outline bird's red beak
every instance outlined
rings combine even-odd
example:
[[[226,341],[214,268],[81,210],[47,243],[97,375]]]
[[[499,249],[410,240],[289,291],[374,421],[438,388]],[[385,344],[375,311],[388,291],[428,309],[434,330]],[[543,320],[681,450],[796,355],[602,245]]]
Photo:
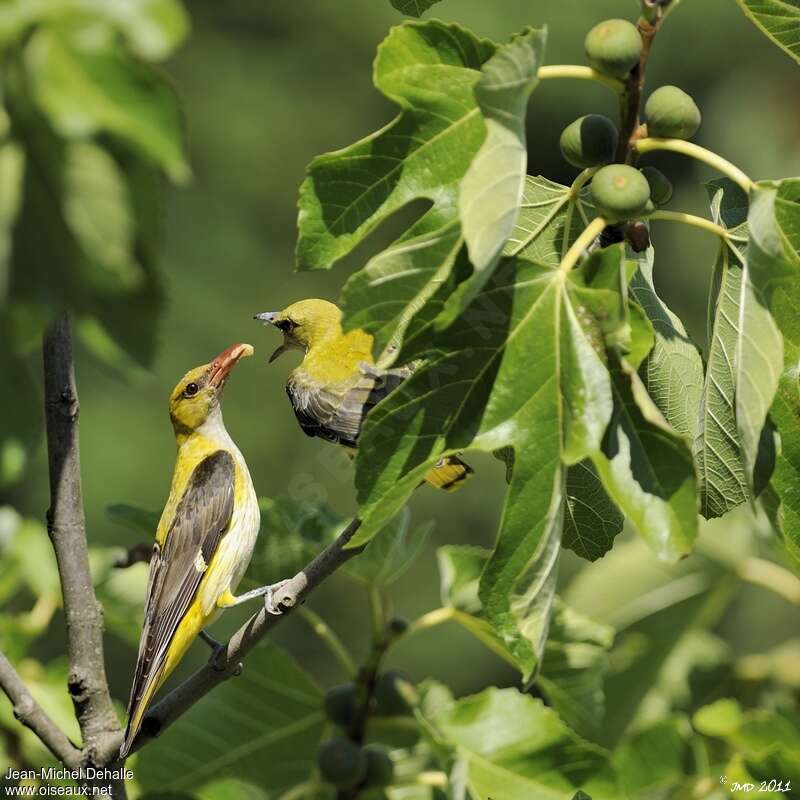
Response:
[[[211,365],[211,369],[208,380],[210,384],[217,388],[221,388],[224,384],[228,376],[233,368],[241,358],[253,355],[253,347],[249,344],[239,343],[230,346],[216,357]]]

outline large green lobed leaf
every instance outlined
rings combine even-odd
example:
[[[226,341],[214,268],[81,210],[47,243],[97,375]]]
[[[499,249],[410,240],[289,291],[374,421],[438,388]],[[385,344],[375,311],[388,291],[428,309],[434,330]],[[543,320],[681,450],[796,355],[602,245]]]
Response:
[[[765,35],[797,61],[800,62],[800,0],[736,0],[745,14]]]
[[[466,782],[471,796],[483,798],[494,797],[506,800],[569,800],[581,788],[595,800],[617,800],[621,796],[617,777],[605,751],[583,740],[567,728],[552,709],[545,707],[541,701],[512,689],[491,688],[477,695],[464,698],[436,710],[429,715],[429,721],[443,742],[452,746],[466,768]]]
[[[528,98],[538,82],[538,71],[542,61],[546,35],[544,30],[529,29],[517,35],[508,44],[501,46],[482,68],[482,76],[475,88],[475,95],[486,123],[486,138],[461,183],[459,194],[459,212],[471,262],[478,278],[495,264],[515,226],[526,181],[527,153],[525,121]]]
[[[709,352],[694,451],[701,488],[701,512],[706,518],[719,517],[750,498],[749,483],[742,457],[736,418],[736,382],[740,332],[739,324],[744,258],[747,229],[746,222],[748,203],[746,194],[729,180],[710,182],[708,189],[712,204],[712,215],[716,223],[729,231],[731,238],[721,240],[713,274],[709,306]]]
[[[463,315],[435,339],[437,354],[372,412],[365,423],[357,463],[356,479],[363,523],[354,543],[364,542],[404,503],[424,473],[444,455],[471,448],[490,452],[508,446],[515,448],[514,466],[495,551],[483,574],[480,594],[485,614],[529,678],[543,645],[561,535],[564,504],[564,463],[575,463],[598,449],[613,406],[607,372],[603,359],[603,330],[593,315],[603,308],[609,317],[615,314],[613,293],[586,288],[580,272],[569,276],[546,265],[519,259],[506,259]]]
[[[760,182],[752,191],[748,223],[751,237],[747,257],[750,290],[744,297],[751,315],[743,317],[750,335],[743,338],[740,356],[754,366],[750,372],[743,371],[737,403],[740,429],[748,465],[754,465],[758,455],[758,446],[767,412],[771,412],[780,434],[780,446],[776,460],[772,484],[781,501],[778,519],[789,553],[800,568],[800,409],[800,179],[789,179],[779,182]],[[751,321],[761,321],[762,328],[756,328]]]
[[[374,84],[383,94],[401,107],[401,114],[384,128],[348,148],[314,158],[301,188],[297,255],[298,267],[308,269],[327,268],[352,250],[382,220],[414,199],[425,198],[437,204],[453,204],[459,182],[485,137],[485,127],[472,89],[481,77],[480,68],[495,53],[495,46],[459,27],[438,22],[408,22],[393,30],[379,47],[374,69]]]

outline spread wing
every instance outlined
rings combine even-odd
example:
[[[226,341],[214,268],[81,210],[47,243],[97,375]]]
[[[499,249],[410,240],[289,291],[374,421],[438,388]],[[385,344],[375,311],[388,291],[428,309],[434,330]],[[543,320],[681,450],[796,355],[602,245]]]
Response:
[[[408,367],[382,371],[362,362],[358,375],[350,386],[327,387],[308,378],[301,372],[292,375],[287,385],[287,392],[300,425],[306,434],[354,448],[364,419],[372,408],[399,385],[413,371]]]
[[[233,509],[235,466],[231,454],[221,449],[208,456],[195,467],[161,548],[156,543],[151,560],[144,622],[129,706],[129,717],[133,715],[151,680],[157,676],[165,661],[169,645],[177,628],[194,598],[206,568],[229,524]]]

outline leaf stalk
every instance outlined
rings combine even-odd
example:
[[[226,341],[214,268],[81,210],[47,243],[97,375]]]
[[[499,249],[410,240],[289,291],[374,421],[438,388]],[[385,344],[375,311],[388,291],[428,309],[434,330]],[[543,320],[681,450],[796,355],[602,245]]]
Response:
[[[565,274],[572,270],[577,263],[584,252],[603,231],[608,222],[602,217],[596,217],[589,224],[575,241],[565,255],[559,267],[560,272]]]
[[[752,180],[741,170],[733,164],[712,151],[690,142],[678,139],[648,137],[635,142],[634,147],[639,154],[643,154],[659,150],[673,152],[688,156],[708,165],[729,178],[740,186],[744,192],[749,194],[753,184]]]
[[[577,65],[552,65],[541,67],[538,72],[539,80],[558,79],[573,79],[592,80],[606,86],[621,95],[625,87],[622,81],[599,72],[587,66]]]

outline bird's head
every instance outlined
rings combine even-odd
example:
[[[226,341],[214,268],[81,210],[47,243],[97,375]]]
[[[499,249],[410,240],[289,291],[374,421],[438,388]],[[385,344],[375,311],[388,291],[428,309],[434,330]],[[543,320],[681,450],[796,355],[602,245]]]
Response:
[[[170,416],[176,433],[190,433],[196,430],[204,423],[219,409],[222,392],[230,372],[240,359],[252,355],[253,347],[248,344],[234,344],[218,355],[212,362],[195,368],[186,373],[172,391],[169,402]]]
[[[283,332],[283,343],[270,355],[270,363],[289,349],[299,349],[305,352],[329,338],[341,334],[341,311],[336,305],[328,301],[319,299],[308,299],[294,303],[281,311],[260,313],[253,317],[267,325],[271,325]]]

